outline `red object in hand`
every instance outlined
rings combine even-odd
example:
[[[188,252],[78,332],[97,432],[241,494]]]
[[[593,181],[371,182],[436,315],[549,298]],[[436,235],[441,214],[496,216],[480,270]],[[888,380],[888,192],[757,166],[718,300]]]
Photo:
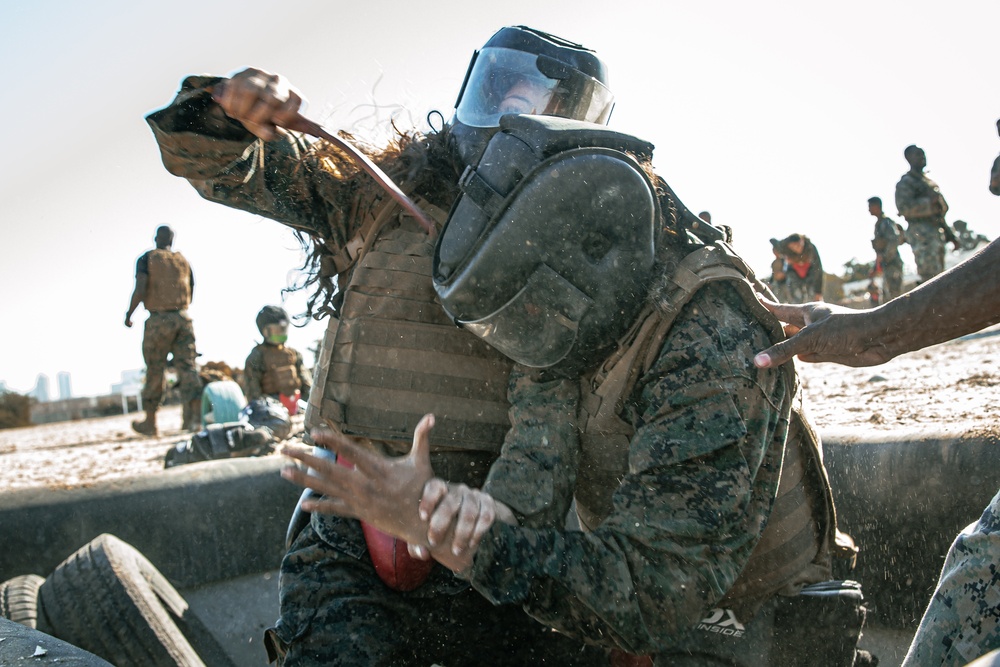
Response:
[[[369,554],[377,574],[382,581],[393,590],[404,592],[415,590],[425,581],[434,565],[433,559],[425,561],[413,558],[408,551],[406,541],[393,537],[362,521],[361,524]],[[339,455],[336,461],[341,465],[353,469],[355,465]]]

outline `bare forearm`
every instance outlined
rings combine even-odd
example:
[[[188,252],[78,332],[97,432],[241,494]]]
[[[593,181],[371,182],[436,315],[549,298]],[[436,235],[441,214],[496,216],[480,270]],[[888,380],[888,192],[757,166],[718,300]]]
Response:
[[[992,194],[1000,196],[1000,156],[998,156],[993,165],[991,172],[991,177],[989,189]]]
[[[1000,244],[996,240],[973,257],[906,294],[871,312],[867,322],[873,336],[883,335],[887,351],[893,356],[925,347],[971,333],[1000,321]]]

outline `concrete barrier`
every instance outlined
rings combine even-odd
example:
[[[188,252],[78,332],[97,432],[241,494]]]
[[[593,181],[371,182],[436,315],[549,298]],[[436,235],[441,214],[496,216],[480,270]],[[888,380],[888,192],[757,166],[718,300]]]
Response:
[[[977,519],[1000,487],[1000,429],[967,429],[952,427],[933,430],[902,429],[883,434],[860,428],[823,431],[822,435],[827,467],[834,491],[840,528],[853,536],[860,548],[857,567],[852,576],[862,583],[873,621],[896,627],[914,627],[926,608],[948,549],[960,530]]]
[[[152,475],[68,490],[33,489],[0,494],[0,533],[5,541],[0,551],[0,581],[25,573],[48,574],[63,559],[101,533],[110,532],[141,550],[177,588],[192,589],[206,584],[277,569],[283,550],[286,524],[300,492],[280,478],[281,456],[191,464]],[[1000,438],[995,431],[935,430],[901,430],[879,435],[863,429],[824,431],[826,461],[838,508],[841,528],[853,536],[861,549],[853,577],[862,582],[874,622],[894,627],[912,627],[923,613],[951,541],[963,527],[977,518],[1000,486]]]
[[[148,475],[70,489],[26,489],[0,494],[0,581],[22,574],[32,573],[47,576],[60,562],[101,533],[111,533],[139,549],[178,589],[249,574],[272,570],[278,567],[284,548],[285,529],[300,491],[278,475],[284,458],[271,456],[189,464]]]

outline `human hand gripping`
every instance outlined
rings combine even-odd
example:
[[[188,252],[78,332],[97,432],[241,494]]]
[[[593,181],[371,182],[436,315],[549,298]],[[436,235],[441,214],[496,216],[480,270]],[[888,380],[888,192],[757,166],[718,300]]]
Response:
[[[512,525],[517,523],[513,513],[505,504],[495,499],[489,494],[478,489],[473,489],[464,484],[450,484],[438,478],[434,478],[425,485],[419,508],[421,519],[429,522],[426,542],[430,550],[419,545],[409,545],[409,551],[414,557],[424,559],[431,557],[456,572],[463,572],[469,569],[483,537],[497,519]]]
[[[759,353],[754,358],[754,364],[761,368],[775,367],[787,362],[795,356],[806,362],[833,362],[851,366],[869,366],[881,364],[892,358],[881,335],[873,335],[871,323],[873,311],[857,311],[821,302],[801,304],[779,304],[758,296],[759,301],[781,321],[786,323],[785,333],[791,337]]]
[[[288,82],[278,75],[254,68],[249,68],[213,86],[213,98],[222,108],[228,116],[242,123],[247,130],[265,141],[269,141],[278,136],[278,127],[284,127],[298,119],[303,100],[301,96]]]
[[[415,429],[411,451],[407,456],[392,458],[367,448],[347,437],[322,428],[314,430],[311,435],[316,442],[354,464],[354,468],[349,468],[327,459],[314,456],[307,449],[287,446],[282,449],[282,453],[308,466],[312,473],[292,464],[280,472],[284,478],[300,486],[312,489],[324,497],[302,501],[304,511],[334,514],[363,521],[383,532],[416,545],[427,545],[428,523],[418,512],[423,488],[434,475],[429,456],[429,434],[434,424],[434,416],[429,414],[423,417]]]

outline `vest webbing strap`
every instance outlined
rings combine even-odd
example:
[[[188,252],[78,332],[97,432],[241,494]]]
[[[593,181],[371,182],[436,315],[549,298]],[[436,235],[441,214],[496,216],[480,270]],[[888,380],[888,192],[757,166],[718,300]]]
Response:
[[[623,405],[633,391],[639,376],[653,366],[664,340],[679,313],[701,287],[709,283],[724,280],[736,289],[744,303],[777,341],[784,337],[780,322],[757,301],[752,284],[765,291],[748,266],[722,241],[690,253],[678,264],[663,302],[645,311],[630,331],[622,338],[614,355],[593,375],[581,396],[581,424],[585,425],[581,440],[583,449],[576,495],[580,522],[588,529],[596,528],[611,510],[610,488],[628,472],[628,447],[635,429],[620,417]],[[822,462],[821,446],[817,434],[802,416],[793,364],[783,365],[792,408],[782,472],[770,519],[743,572],[724,599],[726,603],[753,612],[758,605],[778,591],[829,578],[831,553],[837,532],[832,493]]]
[[[409,215],[398,215],[398,207],[387,216],[382,209],[375,214],[381,221],[365,228],[365,244],[351,259],[350,271],[340,275],[344,297],[335,334],[323,344],[331,348],[322,388],[322,396],[311,402],[319,409],[321,419],[346,434],[408,447],[414,427],[425,412],[437,415],[433,451],[460,450],[498,453],[508,426],[506,393],[510,362],[480,339],[456,327],[438,303],[431,279],[434,239],[419,229]],[[444,211],[423,205],[436,217],[445,218]]]

